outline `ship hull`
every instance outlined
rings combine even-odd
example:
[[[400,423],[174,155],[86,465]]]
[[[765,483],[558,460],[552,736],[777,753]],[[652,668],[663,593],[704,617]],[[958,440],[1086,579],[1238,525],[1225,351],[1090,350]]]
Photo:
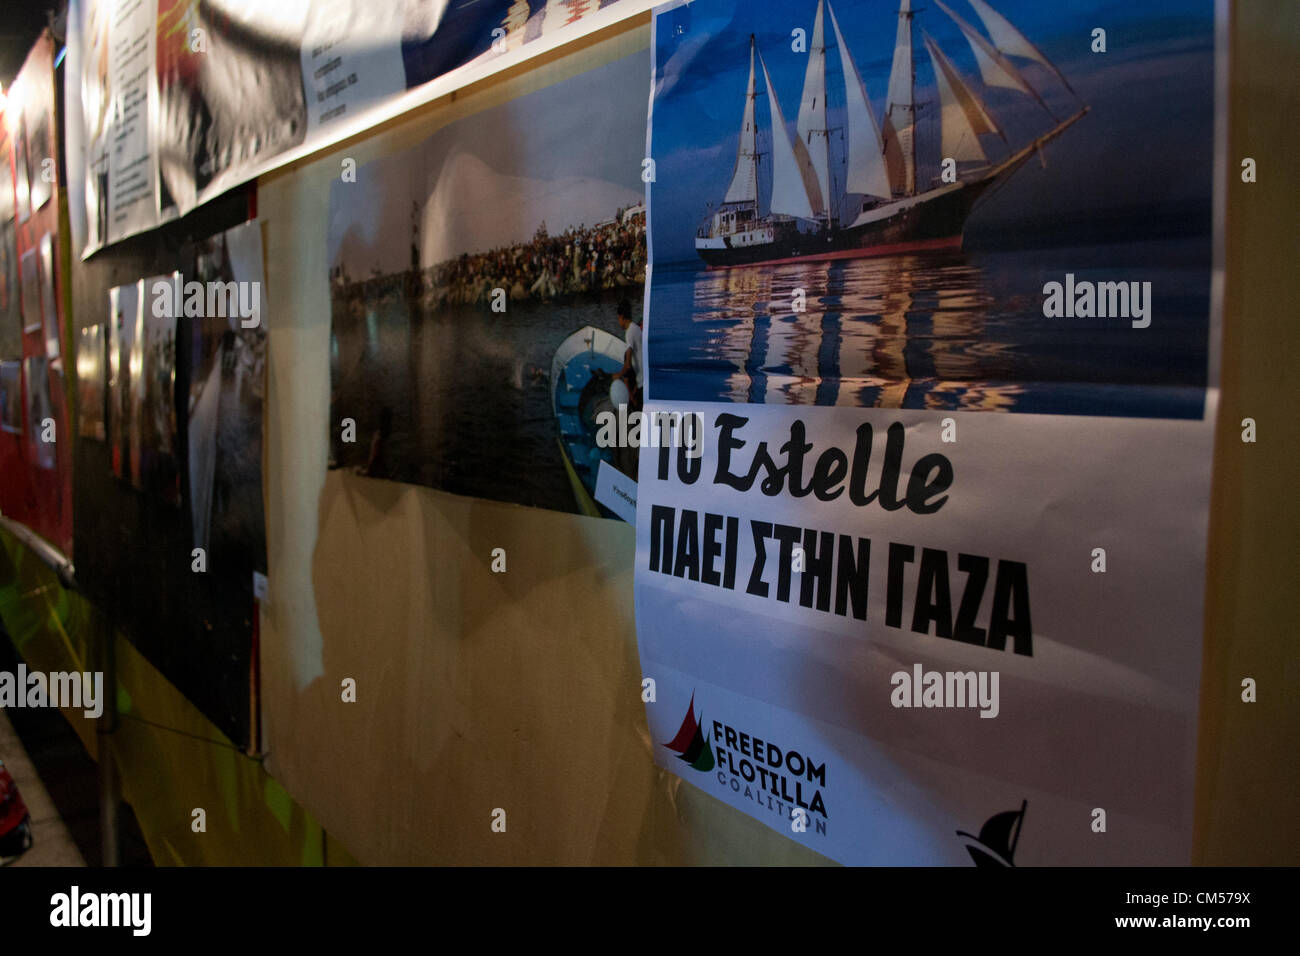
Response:
[[[920,196],[911,201],[904,200],[876,210],[880,218],[863,222],[870,212],[850,226],[827,232],[800,233],[792,228],[769,244],[739,247],[697,247],[697,251],[709,269],[747,265],[874,257],[907,253],[960,248],[965,223],[978,199],[994,180],[990,178],[936,190],[929,196]]]

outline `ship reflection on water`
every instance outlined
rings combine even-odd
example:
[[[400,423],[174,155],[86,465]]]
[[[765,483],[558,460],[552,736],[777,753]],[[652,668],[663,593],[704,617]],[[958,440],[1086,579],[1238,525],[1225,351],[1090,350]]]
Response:
[[[695,322],[720,323],[711,348],[736,366],[727,379],[727,398],[737,402],[913,408],[921,395],[923,408],[1010,409],[1024,390],[1019,384],[978,381],[982,368],[997,364],[997,354],[1010,348],[1008,343],[986,341],[983,317],[993,302],[979,287],[978,270],[960,258],[931,256],[790,264],[776,267],[698,273],[694,287]],[[804,290],[805,310],[799,314],[791,310],[798,289]]]
[[[1204,289],[1185,269],[1148,266],[1159,271],[1166,304],[1164,327],[1148,337],[1122,323],[1068,323],[1043,317],[1040,276],[1051,276],[1001,253],[975,257],[955,252],[740,267],[713,271],[656,271],[650,316],[652,397],[657,401],[719,401],[805,405],[1192,418],[1201,416],[1204,390]],[[805,300],[804,312],[793,310],[800,288]]]

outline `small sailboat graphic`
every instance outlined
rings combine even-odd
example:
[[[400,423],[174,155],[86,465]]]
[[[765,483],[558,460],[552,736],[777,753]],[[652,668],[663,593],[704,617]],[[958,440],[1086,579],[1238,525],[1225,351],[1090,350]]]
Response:
[[[982,826],[978,838],[963,831],[957,831],[958,836],[962,837],[975,865],[981,867],[1014,867],[1013,857],[1027,806],[1027,800],[1022,800],[1022,807],[1017,811],[1008,811],[995,814]]]
[[[702,733],[699,722],[694,713],[694,697],[692,696],[688,711],[674,739],[664,746],[676,753],[679,759],[684,761],[697,771],[706,772],[714,768],[715,762],[709,743]]]

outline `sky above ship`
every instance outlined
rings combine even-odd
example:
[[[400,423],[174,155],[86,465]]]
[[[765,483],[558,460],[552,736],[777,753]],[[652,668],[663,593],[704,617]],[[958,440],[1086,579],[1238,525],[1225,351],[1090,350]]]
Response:
[[[410,266],[412,203],[419,203],[421,265],[426,267],[466,253],[475,253],[531,239],[543,220],[551,234],[612,219],[618,209],[644,201],[641,165],[645,152],[646,103],[650,65],[648,52],[637,53],[440,128],[416,145],[360,166],[355,182],[337,181],[332,185],[328,253],[331,267],[342,265],[351,277],[398,271]]]
[[[1213,0],[1102,0],[1064,4],[1027,0],[990,0],[992,5],[1053,62],[1090,108],[1091,113],[1046,148],[1046,170],[1035,161],[1020,170],[968,221],[967,246],[1015,244],[1017,236],[1037,242],[1070,243],[1070,229],[1088,229],[1101,222],[1130,221],[1124,236],[1132,238],[1134,228],[1180,233],[1210,226],[1208,197],[1213,155]],[[748,47],[751,32],[771,74],[790,136],[794,135],[808,54],[792,50],[792,30],[802,27],[810,41],[817,0],[695,0],[658,18],[652,154],[658,167],[652,203],[655,262],[695,260],[694,237],[709,204],[721,201],[734,168],[749,68]],[[936,84],[920,31],[929,33],[1002,127],[1013,149],[1052,129],[1054,120],[1030,97],[1016,91],[984,87],[972,51],[956,25],[932,0],[914,0],[913,43],[918,111],[918,190],[939,173],[939,130]],[[898,0],[841,1],[833,5],[879,124],[882,119],[897,26]],[[844,84],[828,16],[826,74],[833,177],[843,183]],[[1060,119],[1077,111],[1078,103],[1055,76],[1036,63],[1015,59],[1016,66]],[[759,151],[770,151],[770,115],[765,95],[758,98]],[[948,6],[983,35],[988,36],[968,0],[948,0]],[[995,135],[981,138],[992,162],[1010,153]],[[1091,52],[1092,29],[1106,29],[1107,53]],[[770,187],[770,166],[760,173],[760,199],[765,212]],[[836,212],[849,219],[857,197],[848,197]]]

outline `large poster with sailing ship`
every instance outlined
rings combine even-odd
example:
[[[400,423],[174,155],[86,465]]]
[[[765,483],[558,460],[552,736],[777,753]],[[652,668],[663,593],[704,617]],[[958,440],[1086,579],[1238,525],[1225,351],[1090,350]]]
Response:
[[[1191,860],[1207,521],[1217,390],[1222,204],[1225,163],[1223,8],[1210,0],[1050,4],[1032,0],[694,0],[656,10],[647,198],[651,256],[646,308],[647,413],[692,416],[694,442],[641,454],[637,491],[636,622],[650,736],[657,764],[813,851],[848,864],[999,866],[1185,864]]]
[[[332,324],[331,465],[371,477],[425,485],[454,493],[596,516],[595,484],[602,460],[635,476],[627,449],[600,446],[597,419],[626,380],[627,336],[639,334],[646,255],[642,171],[649,57],[642,51],[534,91],[441,128],[418,145],[359,167],[354,181],[337,180],[331,191],[329,241]]]
[[[1206,380],[1211,254],[1210,186],[1213,121],[1213,50],[1208,2],[1169,0],[1101,10],[1096,4],[1045,4],[1023,0],[871,0],[786,0],[749,6],[708,0],[668,11],[674,28],[656,33],[657,72],[651,143],[658,176],[653,192],[652,394],[659,399],[1201,418]]]

